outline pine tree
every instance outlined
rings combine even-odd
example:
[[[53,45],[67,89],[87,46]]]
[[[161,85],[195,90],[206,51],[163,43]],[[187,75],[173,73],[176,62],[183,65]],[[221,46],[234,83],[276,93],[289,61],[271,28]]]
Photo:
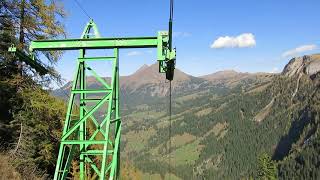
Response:
[[[49,1],[41,0],[3,0],[0,5],[1,11],[1,16],[5,16],[4,21],[8,22],[13,25],[14,31],[11,31],[13,37],[16,37],[16,40],[10,40],[11,44],[15,44],[21,50],[28,52],[30,41],[35,40],[52,39],[65,37],[64,27],[60,20],[66,16],[62,5],[59,1],[53,0]],[[51,76],[57,76],[52,67],[54,65],[61,55],[61,52],[56,52],[46,51],[42,53],[48,60],[48,66],[50,66],[51,72]],[[24,71],[26,73],[30,73],[31,69],[27,67],[23,67],[23,62],[15,62],[19,74],[22,75]],[[10,42],[5,44],[4,51],[8,48]],[[0,56],[4,57],[4,53],[1,53]],[[36,53],[36,56],[39,57],[40,53]]]
[[[8,3],[5,1],[1,1],[0,4],[0,68],[1,66],[0,73],[0,79],[6,78],[12,76],[12,74],[16,74],[16,65],[12,58],[7,51],[8,51],[8,47],[12,44],[16,44],[15,31],[15,29],[13,21],[12,16],[8,10]]]
[[[63,119],[65,111],[65,106],[63,102],[53,97],[47,92],[42,89],[43,81],[50,82],[55,76],[54,71],[48,76],[41,78],[34,73],[32,69],[21,62],[7,52],[8,48],[11,44],[15,44],[20,50],[28,52],[28,44],[33,40],[61,38],[65,35],[64,28],[59,20],[65,16],[62,5],[54,0],[49,1],[41,0],[2,0],[0,3],[0,102],[0,139],[1,149],[7,150],[13,157],[13,163],[20,173],[27,176],[31,171],[52,176],[57,155],[57,150],[61,129],[61,123]],[[45,52],[42,54],[47,57],[49,66],[53,66],[60,56],[61,52]],[[39,52],[36,56],[40,56]]]
[[[277,179],[277,169],[276,164],[271,158],[268,154],[264,153],[260,155],[258,159],[258,167],[259,165],[258,174],[258,179],[265,180],[273,180]]]

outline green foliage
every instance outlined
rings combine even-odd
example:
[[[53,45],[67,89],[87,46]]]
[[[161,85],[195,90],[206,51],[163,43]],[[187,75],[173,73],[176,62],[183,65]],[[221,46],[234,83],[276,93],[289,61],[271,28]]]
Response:
[[[291,153],[289,157],[282,161],[279,165],[279,179],[292,179],[293,177],[297,179],[318,179],[320,176],[319,166],[320,160],[319,153],[320,155],[320,143],[319,138],[312,138],[310,139],[305,141],[305,144],[303,148],[299,151],[295,151]],[[319,137],[319,132],[316,133],[318,134],[318,135],[314,137]]]
[[[134,167],[133,168],[132,163],[127,160],[122,163],[121,162],[121,167],[120,178],[124,180],[131,180],[142,179],[142,173]]]
[[[17,79],[10,79],[10,81],[0,81],[0,86],[7,87],[14,91],[5,91],[1,88],[0,93],[10,95],[5,100],[0,102],[0,106],[7,108],[10,112],[1,116],[7,120],[1,119],[2,126],[6,127],[6,133],[2,133],[0,137],[3,148],[6,148],[13,158],[13,164],[19,172],[23,174],[33,170],[41,175],[46,174],[52,174],[54,171],[55,163],[58,151],[58,147],[62,129],[62,120],[63,122],[66,107],[63,101],[51,96],[47,91],[42,90],[41,86],[37,85],[30,78],[23,78],[22,81],[18,75]],[[16,82],[20,82],[19,91],[15,93],[14,92]]]
[[[0,35],[1,39],[0,46],[0,65],[5,68],[0,70],[10,75],[11,74],[30,75],[37,76],[33,69],[31,69],[23,64],[7,53],[8,48],[11,44],[15,44],[20,50],[27,52],[29,51],[29,45],[31,40],[52,39],[65,37],[64,25],[60,22],[65,16],[62,4],[55,0],[50,1],[38,0],[5,0],[0,2]],[[50,76],[41,77],[42,84],[44,80],[50,81],[53,78],[60,81],[60,76],[55,71],[53,66],[57,60],[61,57],[62,53],[58,52],[46,51],[34,54],[39,57],[42,53],[48,60],[47,67],[49,70]],[[33,80],[39,80],[39,76],[38,78]]]
[[[20,62],[7,52],[8,48],[11,44],[16,44],[21,50],[28,51],[28,45],[31,40],[45,39],[50,38],[57,38],[65,34],[63,26],[60,21],[64,16],[63,7],[56,1],[30,0],[5,0],[0,2],[0,106],[0,139],[1,149],[11,156],[12,166],[16,168],[23,177],[29,177],[36,180],[36,176],[44,178],[53,174],[57,153],[57,149],[60,137],[61,125],[65,112],[65,107],[64,102],[50,95],[48,91],[42,89],[43,86],[47,86],[50,81],[53,77],[58,78],[52,69],[51,75],[43,77],[39,77],[27,66]],[[49,66],[57,60],[62,53],[44,52],[44,54],[49,60]],[[30,172],[34,172],[36,175],[32,177]]]
[[[54,170],[57,152],[62,129],[62,123],[65,112],[65,107],[64,102],[53,97],[45,91],[40,88],[24,89],[16,95],[18,96],[14,100],[12,109],[13,113],[13,121],[10,122],[10,126],[15,130],[15,142],[19,142],[14,153],[17,158],[16,160],[16,164],[19,169],[22,168],[28,164],[46,172],[53,172]]]
[[[320,160],[320,139],[319,141],[320,131],[319,127],[320,119],[319,121],[320,113],[320,106],[319,102],[320,98],[319,88],[313,89],[309,92],[305,90],[309,86],[303,87],[304,91],[302,95],[302,93],[296,98],[308,100],[308,105],[299,117],[300,121],[305,122],[303,128],[299,126],[295,125],[294,129],[298,129],[299,135],[295,137],[296,141],[293,142],[289,152],[288,151],[287,156],[280,161],[278,166],[279,174],[279,179],[319,179],[320,175],[320,166],[319,168]],[[319,73],[313,79],[313,83],[315,87],[319,87]],[[293,131],[297,133],[297,130]]]
[[[12,22],[18,25],[14,31],[18,36],[18,46],[23,49],[27,50],[29,42],[33,40],[50,39],[57,38],[65,35],[64,27],[60,20],[65,17],[65,13],[63,9],[63,5],[55,0],[51,1],[37,0],[4,0],[1,4],[1,8],[4,15]],[[56,60],[56,54],[52,52],[46,52],[45,55],[51,60]]]
[[[173,144],[171,151],[174,156],[171,164],[168,164],[169,125],[168,118],[168,101],[166,97],[153,96],[151,92],[152,84],[134,90],[130,89],[122,89],[121,99],[124,99],[122,106],[122,119],[124,123],[123,131],[124,137],[134,134],[140,136],[132,136],[132,139],[125,138],[121,145],[122,157],[127,158],[140,170],[148,174],[166,176],[170,165],[174,174],[182,179],[252,179],[256,176],[259,169],[258,157],[261,152],[266,152],[271,158],[273,163],[276,159],[279,164],[275,174],[279,174],[279,179],[317,179],[319,170],[318,161],[319,148],[315,146],[305,146],[315,141],[319,125],[320,100],[319,85],[320,77],[315,76],[311,78],[306,75],[302,76],[296,94],[297,77],[287,77],[279,75],[271,78],[261,79],[242,80],[234,86],[229,86],[225,84],[211,84],[198,79],[186,82],[180,85],[180,89],[174,91],[173,97],[172,137],[188,134],[195,138],[180,145]],[[145,133],[150,129],[154,130],[154,134]],[[139,145],[133,149],[132,145]],[[260,118],[256,117],[263,114]]]
[[[317,167],[319,150],[317,146],[306,146],[304,142],[312,143],[317,136],[320,106],[317,78],[311,79],[306,76],[302,77],[297,95],[293,96],[297,83],[297,79],[280,76],[275,76],[264,88],[258,91],[251,91],[255,87],[259,87],[266,82],[242,82],[239,86],[228,88],[222,84],[216,85],[206,85],[189,93],[176,91],[174,97],[180,101],[173,101],[172,136],[180,135],[187,133],[197,137],[193,140],[179,147],[173,147],[172,152],[176,152],[175,157],[184,157],[182,161],[177,161],[174,157],[171,165],[175,175],[183,179],[189,179],[193,177],[203,179],[244,179],[256,177],[261,167],[257,158],[262,151],[269,155],[265,160],[264,170],[269,173],[267,178],[294,179],[316,179],[320,167]],[[150,101],[138,100],[141,95],[133,94],[123,94],[124,98],[133,95],[131,103],[143,104],[145,108],[139,109],[134,106],[122,105],[128,108],[123,112],[125,121],[130,123],[124,125],[124,133],[128,135],[132,132],[143,133],[144,127],[156,129],[156,133],[149,138],[143,149],[129,152],[127,156],[137,167],[145,173],[163,175],[167,172],[168,164],[168,153],[167,144],[169,140],[168,131],[168,120],[166,115],[155,118],[148,117],[150,111],[166,112],[167,106],[166,99],[158,97],[149,97],[145,95],[144,99],[154,98]],[[255,118],[269,103],[273,102],[265,117],[259,123]],[[183,152],[183,147],[189,147],[196,142],[200,142],[197,151],[198,155],[194,157],[195,151],[188,153],[186,148]],[[224,136],[216,135],[214,130],[218,124],[228,124],[223,131]],[[180,102],[186,96],[190,97],[192,93],[197,93],[192,100]],[[209,109],[208,113],[198,116],[197,112]],[[125,153],[128,142],[124,142],[123,147]],[[274,160],[279,160],[279,166],[275,166]],[[204,88],[208,92],[198,95]],[[139,116],[134,116],[135,112],[139,112]],[[306,175],[297,174],[302,172]],[[222,89],[226,90],[221,94]],[[191,159],[194,163],[190,164]]]
[[[275,162],[271,160],[271,158],[268,154],[264,153],[260,155],[258,159],[258,172],[257,179],[264,180],[273,180],[277,179],[277,169],[276,164]]]

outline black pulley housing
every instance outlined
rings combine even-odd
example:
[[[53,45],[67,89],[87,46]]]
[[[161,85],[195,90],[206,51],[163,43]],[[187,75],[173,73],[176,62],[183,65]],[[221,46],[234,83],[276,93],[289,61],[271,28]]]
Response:
[[[170,81],[172,81],[174,76],[175,62],[174,60],[170,60],[166,62],[166,79]]]

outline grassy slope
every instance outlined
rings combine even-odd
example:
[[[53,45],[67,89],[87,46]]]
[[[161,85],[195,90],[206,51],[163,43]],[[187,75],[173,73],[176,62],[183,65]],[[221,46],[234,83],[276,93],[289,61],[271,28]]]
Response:
[[[282,139],[290,130],[293,121],[298,118],[302,110],[306,108],[307,104],[306,100],[297,98],[295,103],[292,102],[292,95],[296,83],[295,79],[279,78],[275,78],[272,83],[267,84],[263,83],[245,83],[229,90],[229,94],[215,94],[213,89],[207,93],[198,93],[183,95],[176,94],[174,105],[173,128],[173,136],[180,136],[184,134],[194,137],[191,141],[186,141],[178,146],[173,145],[173,167],[177,176],[184,179],[197,176],[214,177],[217,179],[232,179],[242,177],[247,177],[255,174],[257,166],[257,156],[265,151],[271,155],[278,155],[277,150]],[[166,172],[156,165],[157,163],[167,167],[168,157],[168,152],[165,145],[168,144],[168,118],[165,116],[166,100],[160,100],[152,104],[147,104],[144,108],[139,110],[139,116],[132,115],[126,121],[135,121],[156,130],[152,135],[140,127],[128,126],[126,130],[125,136],[133,131],[137,134],[143,134],[143,146],[138,146],[138,149],[132,150],[130,143],[125,144],[124,151],[130,151],[129,158],[140,168],[146,173],[156,174]],[[304,88],[300,90],[301,96],[313,90],[312,81],[306,80]],[[153,110],[164,116],[159,116],[149,119],[148,118],[140,119],[141,115],[149,115]],[[258,122],[254,119],[258,114],[263,114],[264,117]],[[128,111],[124,113],[130,114],[132,112]],[[150,167],[141,167],[146,165]],[[141,141],[136,138],[137,142]]]
[[[311,101],[311,94],[318,93],[315,89],[315,83],[305,76],[301,83],[297,95],[293,97],[297,82],[297,78],[271,77],[265,78],[263,79],[247,79],[231,84],[211,84],[198,81],[189,83],[201,83],[196,85],[183,84],[182,91],[174,91],[172,126],[173,147],[171,152],[173,173],[180,178],[185,179],[206,177],[212,179],[235,179],[243,177],[255,176],[257,165],[257,156],[265,152],[285,165],[287,161],[282,158],[288,156],[291,146],[299,147],[304,137],[309,131],[307,126],[314,127],[305,119],[310,119],[306,113],[311,111],[309,107],[310,103],[316,104],[317,100]],[[123,91],[121,95],[122,103],[122,120],[124,125],[122,148],[122,157],[133,163],[143,174],[146,179],[162,179],[166,177],[168,170],[168,115],[168,99],[164,97],[153,96],[144,93],[146,89],[138,89],[129,93]]]

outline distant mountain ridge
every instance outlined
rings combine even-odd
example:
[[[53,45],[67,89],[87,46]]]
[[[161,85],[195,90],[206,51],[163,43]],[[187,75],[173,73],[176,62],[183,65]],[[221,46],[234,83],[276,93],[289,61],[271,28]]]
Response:
[[[278,74],[264,73],[242,73],[231,70],[221,71],[204,76],[196,77],[187,74],[177,69],[175,82],[173,80],[172,125],[172,173],[178,179],[257,179],[258,164],[257,159],[262,153],[267,153],[272,159],[277,161],[279,179],[319,179],[320,175],[319,160],[320,128],[320,94],[319,90],[320,80],[320,70],[318,64],[320,56],[315,55],[294,58],[286,65],[282,73]],[[145,179],[164,179],[168,174],[166,167],[171,166],[168,162],[168,153],[167,146],[169,141],[168,102],[167,93],[168,87],[163,74],[159,74],[157,64],[149,66],[145,65],[131,75],[120,77],[121,88],[120,95],[121,116],[123,125],[122,136],[122,160],[128,160],[140,171],[144,174]],[[88,88],[98,88],[99,84],[90,76]],[[70,85],[60,89],[64,92],[69,92]]]
[[[237,85],[240,81],[261,78],[261,79],[265,78],[269,79],[273,74],[269,73],[246,73],[238,72],[231,70],[220,71],[207,75],[196,77],[188,74],[176,68],[172,85],[174,90],[180,90],[185,88],[183,87],[196,88],[203,84],[223,84],[232,86]],[[158,62],[149,66],[145,64],[132,74],[127,76],[120,76],[120,88],[129,91],[135,91],[139,89],[142,90],[147,87],[153,89],[152,94],[161,96],[165,96],[167,92],[167,82],[165,78],[165,74],[159,72]],[[59,93],[61,96],[61,91],[64,91],[64,94],[70,92],[72,82],[69,82],[60,89],[55,90],[54,94],[59,96]],[[96,87],[101,85],[94,77],[90,76],[87,79],[87,87]],[[110,77],[103,77],[108,82],[110,82]]]
[[[120,77],[120,86],[123,87],[131,86],[132,87],[138,87],[142,86],[146,84],[154,84],[163,83],[165,80],[165,74],[161,73],[159,73],[159,68],[158,63],[156,63],[149,66],[145,64],[134,73],[128,76],[124,76]],[[185,81],[189,81],[189,80],[194,77],[183,72],[178,69],[175,69],[174,83],[180,83]]]

